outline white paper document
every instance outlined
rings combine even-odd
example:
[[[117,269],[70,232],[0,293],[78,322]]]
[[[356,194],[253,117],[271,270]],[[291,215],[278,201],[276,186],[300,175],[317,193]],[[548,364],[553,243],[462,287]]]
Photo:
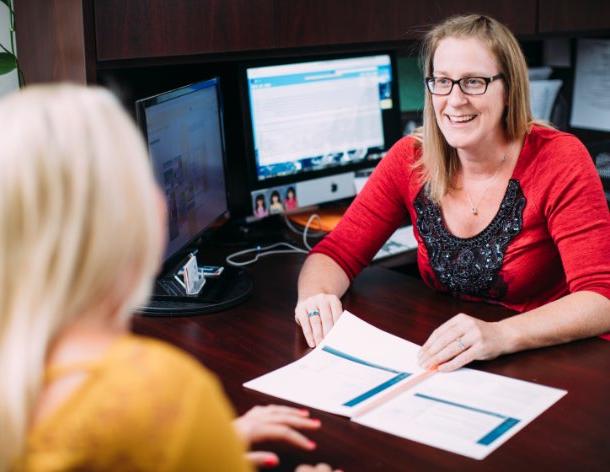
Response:
[[[610,131],[610,88],[608,84],[610,80],[610,40],[604,39],[578,39],[577,58],[571,120],[570,125],[574,127],[605,131]]]
[[[549,79],[552,73],[552,67],[546,66],[540,67],[528,67],[528,77],[530,81],[540,80],[544,80]]]
[[[530,93],[532,114],[535,119],[540,119],[548,121],[551,121],[553,107],[562,84],[562,80],[536,80],[530,82]]]
[[[290,401],[333,413],[350,417],[352,421],[401,437],[477,459],[484,458],[562,397],[567,391],[466,368],[450,373],[442,373],[422,370],[417,364],[417,356],[420,346],[385,332],[363,321],[346,310],[323,342],[311,352],[293,363],[245,383],[245,387]]]

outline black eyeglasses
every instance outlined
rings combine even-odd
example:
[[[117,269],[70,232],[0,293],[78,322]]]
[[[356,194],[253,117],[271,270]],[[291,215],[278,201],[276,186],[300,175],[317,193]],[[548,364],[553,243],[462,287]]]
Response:
[[[467,95],[481,95],[485,93],[490,83],[495,80],[503,78],[503,74],[500,73],[491,77],[465,77],[455,80],[445,77],[427,77],[425,80],[426,85],[431,94],[445,96],[451,93],[454,85],[457,84],[463,93]]]

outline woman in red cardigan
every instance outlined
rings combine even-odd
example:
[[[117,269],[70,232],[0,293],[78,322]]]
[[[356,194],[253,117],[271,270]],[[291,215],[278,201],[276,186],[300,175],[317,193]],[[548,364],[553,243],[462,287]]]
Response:
[[[414,225],[418,244],[418,264],[423,279],[429,286],[465,299],[501,304],[520,313],[497,322],[488,322],[460,313],[436,329],[423,346],[419,357],[422,367],[439,366],[439,370],[450,371],[477,359],[491,359],[506,353],[566,342],[610,331],[610,217],[601,184],[587,149],[573,136],[532,120],[526,64],[516,39],[505,26],[486,16],[472,15],[452,17],[430,31],[423,45],[426,89],[423,129],[397,142],[379,165],[336,229],[315,247],[303,266],[299,279],[299,298],[294,315],[311,347],[319,343],[342,312],[340,297],[393,231],[409,216]]]

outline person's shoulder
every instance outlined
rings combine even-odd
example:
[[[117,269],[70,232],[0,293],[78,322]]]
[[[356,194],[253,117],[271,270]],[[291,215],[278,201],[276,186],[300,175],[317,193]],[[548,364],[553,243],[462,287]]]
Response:
[[[528,140],[532,150],[546,155],[550,158],[562,158],[567,154],[587,155],[587,151],[583,143],[577,137],[570,133],[556,129],[551,127],[533,124],[528,134]]]
[[[134,365],[151,367],[145,371],[151,374],[157,372],[161,372],[166,375],[173,376],[190,377],[194,375],[198,376],[201,375],[206,376],[210,373],[197,360],[187,353],[165,342],[151,338],[135,335],[128,335],[123,340],[118,355],[125,363],[129,367]]]
[[[408,135],[399,139],[391,148],[386,157],[387,160],[405,170],[412,170],[413,164],[419,159],[421,152],[421,141],[413,135]]]
[[[415,135],[411,134],[402,137],[395,143],[394,147],[405,157],[415,158],[418,157],[421,152],[421,140]]]
[[[31,438],[33,461],[50,451],[58,457],[72,457],[75,450],[97,470],[111,470],[119,457],[125,467],[140,470],[166,469],[165,465],[171,463],[177,442],[183,441],[193,421],[206,421],[205,412],[200,405],[202,401],[210,408],[227,407],[219,381],[191,356],[163,342],[135,335],[126,335],[117,340],[102,362],[96,365],[90,380],[70,401],[70,408],[65,408],[49,422],[34,432]]]
[[[540,125],[533,125],[528,134],[526,140],[526,148],[525,157],[529,163],[527,167],[541,171],[552,179],[552,175],[559,175],[571,169],[582,169],[592,165],[592,160],[585,146],[577,137],[572,134],[549,127]]]
[[[202,401],[213,407],[225,400],[221,384],[215,375],[187,353],[165,342],[141,336],[129,335],[123,339],[115,354],[105,367],[106,377],[99,386],[108,392],[124,391],[124,402],[123,407],[127,416],[134,425],[139,425],[141,435],[149,425],[154,423],[157,411],[172,411],[165,420],[168,432],[177,427],[188,417],[197,415]]]

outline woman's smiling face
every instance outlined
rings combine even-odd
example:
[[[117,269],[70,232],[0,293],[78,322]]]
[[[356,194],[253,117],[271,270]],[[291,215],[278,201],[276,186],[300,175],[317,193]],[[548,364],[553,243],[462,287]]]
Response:
[[[450,146],[458,149],[473,150],[487,141],[491,141],[504,134],[502,120],[506,102],[506,92],[504,80],[495,80],[489,83],[485,93],[481,95],[468,95],[463,93],[458,84],[454,84],[451,94],[444,96],[432,95],[432,102],[439,127]],[[474,38],[447,37],[439,42],[433,58],[433,78],[444,77],[455,80],[467,77],[493,77],[501,72],[494,56],[481,40]]]

